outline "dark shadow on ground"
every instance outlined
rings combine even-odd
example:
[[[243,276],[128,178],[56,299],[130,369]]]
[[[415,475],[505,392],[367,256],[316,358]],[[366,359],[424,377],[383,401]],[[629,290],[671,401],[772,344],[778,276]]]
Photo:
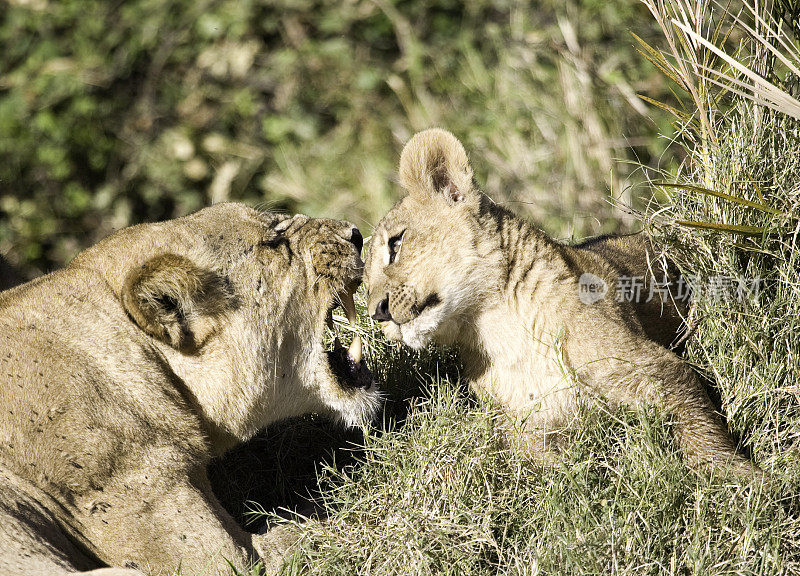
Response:
[[[282,514],[281,508],[307,515],[312,507],[317,490],[317,471],[324,466],[339,468],[354,465],[362,438],[361,430],[347,429],[322,417],[310,416],[280,422],[262,432],[245,444],[236,448],[210,465],[209,474],[213,490],[224,507],[247,531],[256,532],[263,526],[265,518],[247,514],[254,509]]]
[[[264,526],[264,517],[247,513],[257,509],[286,516],[285,509],[307,516],[318,507],[313,503],[318,494],[318,471],[327,466],[340,470],[348,467],[356,474],[363,452],[363,438],[361,430],[349,429],[324,417],[313,415],[274,424],[243,445],[210,464],[209,475],[213,490],[226,510],[248,531],[257,532]],[[387,344],[387,349],[381,351],[379,360],[367,359],[387,399],[375,421],[378,434],[404,426],[413,398],[426,397],[432,376],[439,375],[457,380],[459,369],[452,353],[437,351],[415,353],[397,346]]]

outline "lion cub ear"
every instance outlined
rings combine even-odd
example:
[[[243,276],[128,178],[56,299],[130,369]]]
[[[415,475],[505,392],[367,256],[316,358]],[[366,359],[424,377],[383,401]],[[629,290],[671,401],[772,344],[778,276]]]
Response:
[[[124,283],[121,296],[123,307],[136,324],[144,331],[155,338],[183,352],[190,353],[197,351],[219,328],[226,312],[234,307],[234,295],[224,278],[212,271],[199,267],[186,257],[170,254],[150,258],[145,263],[129,272]]]
[[[448,202],[455,203],[463,201],[474,195],[472,184],[473,172],[469,164],[467,155],[461,142],[450,132],[435,128],[416,133],[406,144],[401,155],[399,171],[401,185],[412,194],[443,196]]]

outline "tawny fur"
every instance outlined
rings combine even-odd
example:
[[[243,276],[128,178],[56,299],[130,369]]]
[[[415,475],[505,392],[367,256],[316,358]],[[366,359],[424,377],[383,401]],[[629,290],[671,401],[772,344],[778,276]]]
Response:
[[[213,496],[206,473],[207,462],[272,422],[309,412],[327,413],[354,425],[371,418],[378,406],[377,390],[345,387],[331,373],[322,342],[326,315],[337,293],[359,280],[363,266],[351,239],[352,223],[260,213],[238,204],[210,207],[186,218],[124,229],[82,253],[66,268],[0,294],[0,575],[51,575],[111,566],[121,569],[95,572],[112,576],[132,567],[147,573],[229,574],[228,560],[241,568],[258,559],[274,569],[289,541],[277,531],[255,537],[241,530]]]
[[[433,129],[416,134],[403,149],[399,167],[400,181],[408,193],[379,223],[373,234],[367,262],[368,305],[388,337],[420,349],[430,342],[452,345],[460,352],[470,384],[479,396],[492,398],[507,408],[528,446],[540,453],[549,449],[558,430],[576,414],[578,388],[606,398],[613,405],[652,402],[675,419],[680,446],[690,466],[724,466],[745,474],[759,471],[740,454],[694,371],[668,348],[677,338],[685,303],[674,300],[676,278],[672,269],[657,260],[643,234],[598,238],[573,247],[554,241],[536,227],[493,202],[474,188],[472,171],[462,144],[448,131]],[[649,280],[638,302],[618,302],[615,293],[618,279],[637,276]],[[602,279],[609,291],[602,297],[584,302],[580,296],[582,275]],[[671,295],[654,290],[654,298],[647,302],[652,281],[662,282],[673,281]]]

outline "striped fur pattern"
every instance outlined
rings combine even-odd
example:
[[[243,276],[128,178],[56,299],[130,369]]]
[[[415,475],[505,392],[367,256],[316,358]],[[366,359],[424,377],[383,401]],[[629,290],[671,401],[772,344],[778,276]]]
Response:
[[[759,473],[749,460],[738,453],[730,435],[692,369],[669,348],[679,335],[686,303],[674,300],[677,274],[656,257],[643,234],[603,237],[572,246],[556,242],[535,226],[498,205],[477,190],[465,150],[451,133],[433,128],[415,135],[402,151],[399,180],[408,193],[379,223],[373,235],[366,265],[370,311],[388,337],[418,349],[433,343],[454,346],[460,352],[471,387],[480,397],[491,398],[506,408],[525,443],[538,453],[548,453],[564,424],[575,416],[579,389],[604,398],[614,406],[651,402],[676,419],[679,445],[691,467],[723,465],[743,474]],[[619,297],[614,289],[634,278],[645,279],[638,298]],[[672,281],[671,293],[663,288]]]

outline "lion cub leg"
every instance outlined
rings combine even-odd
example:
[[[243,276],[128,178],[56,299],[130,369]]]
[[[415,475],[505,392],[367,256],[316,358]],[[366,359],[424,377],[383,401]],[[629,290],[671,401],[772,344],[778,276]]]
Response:
[[[579,377],[586,385],[615,402],[636,406],[643,401],[655,404],[660,410],[674,418],[678,445],[690,467],[728,469],[740,476],[760,476],[764,473],[749,460],[739,453],[727,429],[701,383],[688,364],[670,351],[639,334],[621,331],[616,336],[609,334],[602,348],[602,357],[599,351],[581,366],[576,368]],[[581,350],[585,359],[586,343],[573,342],[572,351]]]
[[[497,431],[505,443],[519,451],[538,466],[545,468],[555,468],[561,461],[562,452],[569,440],[569,430],[578,413],[578,405],[572,383],[565,383],[562,377],[550,387],[531,387],[532,380],[541,383],[544,379],[525,378],[515,381],[513,377],[506,374],[514,385],[496,386],[495,391],[526,391],[524,395],[493,397],[487,394],[485,382],[481,387],[478,381],[471,381],[471,389],[482,399],[487,402],[492,402],[503,408],[503,415],[494,421]],[[501,380],[505,385],[508,381]]]

